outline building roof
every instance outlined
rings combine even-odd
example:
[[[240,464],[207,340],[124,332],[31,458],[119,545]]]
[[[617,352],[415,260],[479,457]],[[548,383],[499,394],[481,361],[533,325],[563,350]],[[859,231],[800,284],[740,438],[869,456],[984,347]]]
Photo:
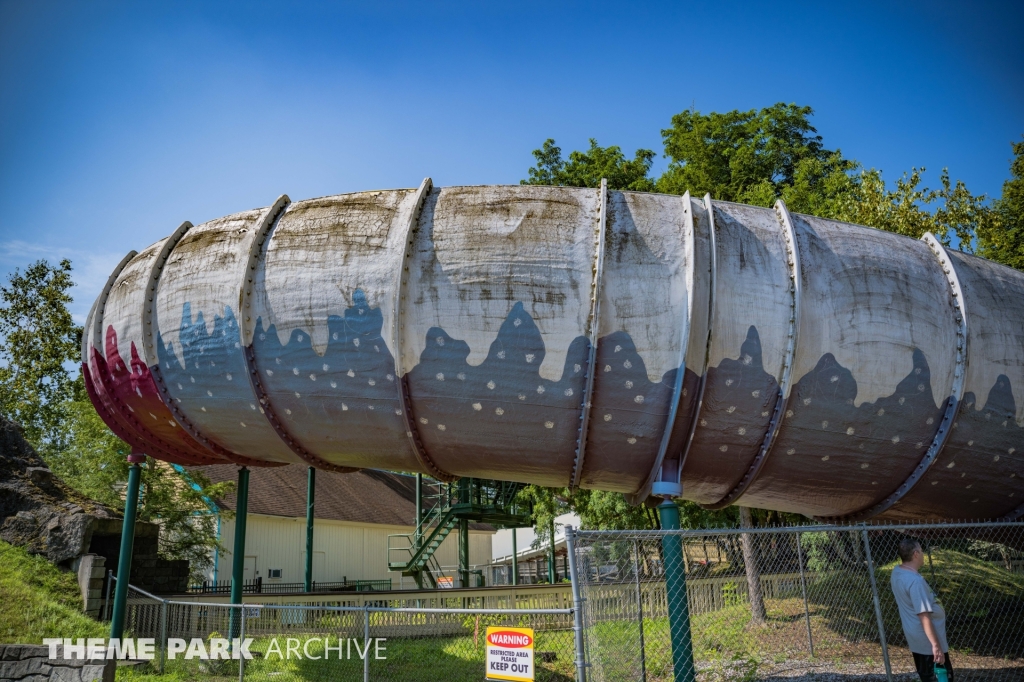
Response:
[[[368,469],[352,473],[340,473],[318,470],[316,476],[315,505],[315,518],[361,523],[408,526],[413,526],[415,518],[415,478],[412,476]],[[250,469],[248,513],[297,518],[306,517],[307,466],[293,464],[279,467],[255,467]],[[205,466],[187,467],[189,471],[200,472],[214,483],[237,480],[237,464],[217,464]],[[215,502],[223,509],[234,511],[236,507],[236,498],[233,492]],[[489,524],[470,523],[473,530],[494,530]]]

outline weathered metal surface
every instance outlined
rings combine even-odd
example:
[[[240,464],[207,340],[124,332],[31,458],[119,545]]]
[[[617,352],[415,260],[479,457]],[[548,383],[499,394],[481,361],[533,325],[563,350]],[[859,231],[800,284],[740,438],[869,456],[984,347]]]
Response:
[[[418,190],[366,192],[295,202],[237,214],[188,229],[126,260],[90,313],[82,351],[88,391],[105,421],[135,448],[174,462],[249,461],[270,465],[305,460],[323,467],[368,467],[614,490],[634,498],[677,492],[704,504],[731,503],[842,518],[998,517],[1021,513],[1024,463],[1024,275],[978,258],[864,227],[761,208],[674,196],[558,187],[504,186],[433,188],[427,180]]]
[[[787,339],[778,391],[766,432],[755,456],[739,481],[721,500],[707,506],[712,509],[720,509],[731,505],[736,502],[758,477],[773,448],[786,412],[793,376],[793,368],[798,336],[801,307],[801,269],[796,237],[789,211],[780,199],[776,204],[775,209],[784,243],[786,264],[789,270],[789,307],[782,311],[788,318],[783,324],[787,332]]]
[[[584,379],[584,387],[581,393],[580,415],[573,464],[569,482],[570,489],[575,489],[579,484],[583,469],[588,441],[591,410],[594,398],[595,376],[598,343],[600,338],[600,318],[608,219],[607,180],[602,179],[599,190],[600,198],[599,220],[595,242],[595,251],[591,292],[591,310],[587,320],[587,339],[588,345]],[[553,556],[548,568],[553,566]]]

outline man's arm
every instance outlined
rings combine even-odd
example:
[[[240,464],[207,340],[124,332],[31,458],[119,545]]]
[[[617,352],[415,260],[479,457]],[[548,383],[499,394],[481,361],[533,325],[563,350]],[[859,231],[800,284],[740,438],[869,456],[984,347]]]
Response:
[[[944,655],[933,624],[931,620],[931,612],[923,612],[918,614],[922,624],[925,633],[932,646],[935,662],[939,664],[944,664]]]

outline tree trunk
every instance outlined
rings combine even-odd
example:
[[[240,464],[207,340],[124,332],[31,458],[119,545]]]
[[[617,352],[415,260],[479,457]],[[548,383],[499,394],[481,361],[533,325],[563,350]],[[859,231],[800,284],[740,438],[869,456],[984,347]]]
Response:
[[[755,544],[755,539],[751,534],[743,533],[741,539],[751,612],[751,620],[754,625],[760,626],[765,624],[766,616],[757,558],[757,552]],[[745,528],[753,527],[749,508],[740,507],[740,526]]]

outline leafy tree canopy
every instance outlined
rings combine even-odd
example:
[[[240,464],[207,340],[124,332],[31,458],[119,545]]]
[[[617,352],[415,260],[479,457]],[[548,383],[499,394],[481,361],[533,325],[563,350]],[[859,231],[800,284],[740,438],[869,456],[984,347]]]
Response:
[[[70,394],[72,379],[65,365],[77,359],[82,330],[74,324],[66,305],[72,301],[68,290],[73,286],[70,260],[64,259],[56,267],[43,260],[30,264],[23,273],[16,269],[9,279],[7,286],[0,287],[0,411],[22,426],[28,440],[42,453],[63,446],[65,431],[62,427],[66,414],[66,397]]]
[[[1011,162],[1010,171],[1011,176],[1003,185],[1001,198],[994,203],[995,220],[978,228],[978,254],[1024,271],[1024,140],[1012,144],[1014,157]]]
[[[626,158],[619,146],[601,147],[594,138],[589,139],[590,147],[586,152],[574,151],[570,153],[568,160],[563,160],[561,148],[555,145],[555,140],[548,138],[540,148],[532,152],[538,164],[528,170],[528,179],[520,180],[523,185],[546,185],[599,188],[602,178],[606,179],[610,189],[641,191],[654,191],[656,183],[648,177],[655,155],[654,151],[643,149],[637,150],[632,160]]]
[[[715,199],[770,206],[782,198],[791,211],[866,225],[916,238],[930,231],[945,243],[969,252],[977,248],[994,260],[1019,267],[1024,259],[1024,231],[1020,226],[1023,164],[1017,160],[1013,178],[1003,189],[1008,198],[989,206],[985,195],[973,195],[962,181],[953,182],[945,168],[940,175],[940,188],[931,189],[922,185],[923,168],[914,168],[897,179],[890,189],[879,169],[865,167],[836,150],[827,149],[810,120],[813,113],[811,107],[780,103],[762,109],[703,114],[692,109],[673,116],[670,127],[661,131],[668,168],[658,179],[649,176],[654,156],[652,150],[640,149],[630,161],[618,146],[600,147],[592,138],[588,152],[570,152],[568,162],[552,138],[532,152],[537,162],[521,183],[597,187],[604,176],[612,188],[681,194],[687,191],[698,197],[708,193]]]
[[[705,114],[695,111],[684,111],[672,117],[670,127],[661,131],[666,157],[670,159],[668,170],[656,181],[659,191],[680,195],[688,190],[698,197],[710,192],[715,199],[749,203],[765,191],[763,186],[771,186],[774,194],[778,194],[782,187],[793,184],[797,167],[802,161],[811,160],[823,163],[835,154],[823,148],[821,138],[808,119],[813,114],[812,108],[780,103],[764,109]]]

